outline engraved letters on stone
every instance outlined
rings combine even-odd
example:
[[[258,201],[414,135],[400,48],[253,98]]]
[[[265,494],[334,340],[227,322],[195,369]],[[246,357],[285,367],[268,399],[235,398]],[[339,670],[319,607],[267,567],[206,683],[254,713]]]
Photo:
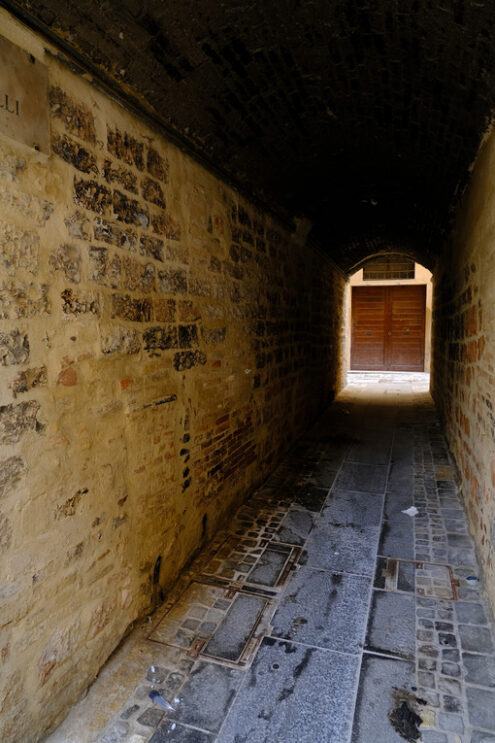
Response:
[[[0,37],[0,134],[44,153],[49,153],[49,124],[47,90],[47,70],[46,66],[22,49],[3,37]]]

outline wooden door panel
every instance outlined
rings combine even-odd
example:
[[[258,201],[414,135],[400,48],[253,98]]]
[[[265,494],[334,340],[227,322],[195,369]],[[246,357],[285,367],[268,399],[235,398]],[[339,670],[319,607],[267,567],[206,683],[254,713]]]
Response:
[[[360,370],[424,371],[425,315],[426,287],[422,285],[402,286],[352,287],[351,335],[351,369]]]
[[[419,285],[411,286],[393,286],[389,288],[390,294],[390,309],[391,313],[390,324],[390,338],[388,364],[389,370],[404,371],[424,371],[425,320],[426,286]]]
[[[372,370],[380,370],[384,368],[385,339],[383,330],[385,321],[385,307],[383,287],[353,287],[352,294],[351,369]]]

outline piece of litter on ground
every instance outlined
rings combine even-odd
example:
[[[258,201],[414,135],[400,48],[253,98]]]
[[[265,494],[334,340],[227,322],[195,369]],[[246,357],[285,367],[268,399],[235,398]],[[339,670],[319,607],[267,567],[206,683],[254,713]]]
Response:
[[[475,576],[470,575],[472,576],[467,576],[465,580],[470,584],[474,584],[478,583],[479,579]]]
[[[170,727],[171,731],[175,730],[176,726],[176,723],[172,723],[171,728]]]
[[[412,506],[407,509],[401,511],[404,513],[412,517],[416,516],[419,512],[417,508],[414,506]]]
[[[152,701],[157,704],[163,708],[167,710],[175,711],[171,704],[165,700],[163,696],[159,694],[156,690],[149,691],[149,696]]]
[[[180,700],[177,696],[176,698],[173,699],[175,700],[173,700],[175,704],[179,704]]]

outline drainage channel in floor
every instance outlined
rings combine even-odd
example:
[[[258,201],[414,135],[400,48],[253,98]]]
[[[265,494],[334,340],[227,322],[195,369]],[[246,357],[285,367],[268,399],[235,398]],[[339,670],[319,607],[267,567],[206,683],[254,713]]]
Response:
[[[455,577],[452,567],[448,565],[403,559],[382,557],[378,557],[374,588],[395,592],[415,593],[415,595],[446,600],[457,600],[457,589],[460,583]]]
[[[186,651],[191,658],[203,657],[234,667],[248,668],[263,637],[268,632],[270,619],[275,608],[272,600],[277,597],[297,563],[302,548],[282,543],[271,543],[264,539],[244,539],[229,534],[204,564],[197,564],[199,570],[177,599],[166,606],[164,614],[148,636],[150,641]]]
[[[271,613],[272,604],[269,597],[253,593],[241,593],[230,586],[201,583],[193,580],[186,589],[178,602],[166,613],[147,638],[151,641],[186,651],[191,658],[205,657],[237,667],[248,667],[266,630]]]
[[[121,734],[141,742],[144,729],[155,730],[166,714],[166,739],[212,741],[211,734],[216,732],[264,638],[271,630],[271,622],[280,594],[301,556],[302,547],[258,537],[242,538],[234,534],[223,534],[204,558],[200,557],[191,572],[183,577],[170,600],[165,606],[158,622],[147,636],[147,640],[157,647],[157,661],[150,668],[117,718],[107,726],[101,741],[120,740]],[[173,708],[166,710],[150,703],[150,694],[157,694]],[[153,736],[161,739],[161,732],[157,729]]]
[[[260,586],[275,592],[284,585],[290,571],[295,565],[300,556],[301,548],[292,545],[279,542],[273,544],[264,538],[242,538],[232,535],[226,538],[206,564],[202,566],[198,565],[202,575],[219,580],[223,580],[237,584],[244,584],[256,587]]]

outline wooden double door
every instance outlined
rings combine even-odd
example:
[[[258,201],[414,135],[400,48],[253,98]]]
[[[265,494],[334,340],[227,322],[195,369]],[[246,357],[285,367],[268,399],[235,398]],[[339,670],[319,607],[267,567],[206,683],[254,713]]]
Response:
[[[424,371],[426,285],[411,285],[409,286],[369,286],[352,288],[351,311],[351,370]]]

